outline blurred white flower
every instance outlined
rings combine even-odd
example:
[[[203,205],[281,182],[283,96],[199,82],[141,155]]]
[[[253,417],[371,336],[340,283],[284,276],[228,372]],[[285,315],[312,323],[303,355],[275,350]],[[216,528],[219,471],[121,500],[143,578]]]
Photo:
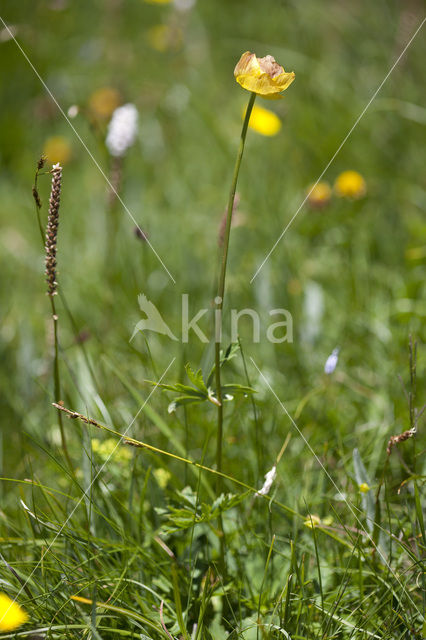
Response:
[[[76,105],[71,105],[68,109],[67,114],[70,119],[72,119],[76,117],[78,115],[79,111],[79,107]]]
[[[177,9],[181,11],[187,11],[193,8],[196,3],[196,0],[174,0],[174,4],[176,8]]]
[[[328,375],[332,374],[337,366],[338,360],[339,349],[335,348],[327,359],[327,360],[324,366],[324,372]]]
[[[270,471],[263,477],[265,477],[265,481],[261,489],[255,494],[256,496],[263,495],[267,495],[269,492],[274,481],[276,477],[276,466],[274,465]]]
[[[106,140],[106,145],[111,155],[115,157],[122,157],[133,144],[136,138],[138,123],[138,111],[134,104],[129,103],[115,109],[109,124]]]

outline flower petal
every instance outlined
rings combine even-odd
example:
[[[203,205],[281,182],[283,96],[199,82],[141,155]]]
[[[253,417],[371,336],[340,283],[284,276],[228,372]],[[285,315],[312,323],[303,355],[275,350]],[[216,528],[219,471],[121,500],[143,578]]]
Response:
[[[294,72],[287,72],[277,63],[273,57],[269,55],[258,59],[255,54],[248,51],[243,54],[240,59],[235,68],[234,73],[236,80],[244,89],[266,97],[278,97],[281,92],[288,88],[295,78]]]

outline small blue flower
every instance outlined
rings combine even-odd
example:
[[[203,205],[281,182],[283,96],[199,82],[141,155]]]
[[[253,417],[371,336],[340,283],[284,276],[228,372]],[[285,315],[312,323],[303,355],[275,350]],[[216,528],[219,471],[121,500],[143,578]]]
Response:
[[[330,356],[328,357],[324,367],[324,372],[328,375],[332,374],[337,366],[338,360],[339,349],[335,348],[332,352]]]

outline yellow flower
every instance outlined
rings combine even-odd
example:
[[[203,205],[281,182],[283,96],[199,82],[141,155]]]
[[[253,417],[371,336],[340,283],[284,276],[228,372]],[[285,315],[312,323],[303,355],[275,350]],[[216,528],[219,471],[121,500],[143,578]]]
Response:
[[[359,489],[361,493],[368,493],[370,490],[370,488],[368,484],[366,483],[362,483],[359,485]]]
[[[260,106],[254,105],[251,114],[249,124],[250,128],[264,136],[275,136],[280,130],[282,125],[279,117],[271,111]],[[245,112],[244,110],[243,116],[245,116]]]
[[[89,109],[94,115],[102,119],[109,119],[112,114],[118,106],[123,102],[120,94],[116,89],[109,87],[103,87],[94,91],[89,98]]]
[[[72,153],[71,143],[64,136],[54,136],[47,139],[44,145],[43,153],[47,158],[49,163],[55,164],[59,163],[62,165],[66,164],[71,159]]]
[[[304,525],[309,528],[311,529],[320,525],[321,524],[321,520],[319,516],[312,514],[304,521]]]
[[[24,624],[28,620],[28,616],[24,610],[14,601],[5,594],[0,592],[0,632],[12,631]]]
[[[114,461],[118,463],[127,463],[132,457],[132,453],[129,448],[118,445],[117,439],[113,438],[108,438],[102,441],[97,438],[92,438],[92,451],[105,461],[114,455]]]
[[[350,170],[352,171],[346,171],[340,174],[337,178],[334,187],[337,195],[341,197],[353,198],[357,199],[363,197],[366,193],[366,184],[364,178],[360,173]]]
[[[93,438],[92,441],[92,449],[93,453],[99,453],[101,448],[101,441],[97,438]]]
[[[172,0],[143,0],[147,3],[150,4],[168,4],[172,2]]]
[[[308,201],[310,205],[314,208],[320,208],[326,206],[329,202],[332,194],[332,190],[328,182],[319,182],[316,184],[311,185],[308,189]]]
[[[289,87],[295,77],[295,72],[287,73],[275,60],[271,55],[259,58],[247,50],[241,57],[234,70],[234,75],[238,83],[245,89],[265,97],[272,98],[281,98],[280,94]]]
[[[161,489],[165,489],[166,488],[171,477],[171,473],[167,470],[162,468],[158,468],[153,471],[153,474],[158,484]]]

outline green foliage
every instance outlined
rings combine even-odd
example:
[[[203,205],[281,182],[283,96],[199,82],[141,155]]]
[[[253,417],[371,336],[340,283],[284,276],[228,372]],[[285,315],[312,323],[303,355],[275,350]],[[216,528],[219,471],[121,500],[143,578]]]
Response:
[[[226,512],[241,503],[248,495],[248,493],[242,493],[238,495],[228,494],[221,494],[211,505],[204,503],[199,504],[198,499],[198,495],[192,491],[191,487],[187,487],[173,496],[180,506],[178,507],[169,506],[169,508],[156,508],[157,514],[167,519],[169,523],[161,528],[162,532],[167,535],[175,532],[181,529],[187,529],[196,525],[213,521]]]
[[[204,382],[201,369],[195,372],[188,363],[185,368],[188,378],[194,386],[192,387],[180,383],[170,384],[159,383],[148,381],[150,385],[157,386],[165,390],[181,394],[170,403],[167,411],[171,413],[181,406],[208,401],[216,405],[218,404],[217,396],[215,390],[210,387],[213,380],[215,367],[213,367],[208,377],[207,382]],[[250,387],[235,383],[233,384],[226,384],[221,386],[223,401],[232,401],[234,397],[239,395],[246,396],[256,391]],[[230,346],[222,360],[222,364],[232,358],[238,345]]]

